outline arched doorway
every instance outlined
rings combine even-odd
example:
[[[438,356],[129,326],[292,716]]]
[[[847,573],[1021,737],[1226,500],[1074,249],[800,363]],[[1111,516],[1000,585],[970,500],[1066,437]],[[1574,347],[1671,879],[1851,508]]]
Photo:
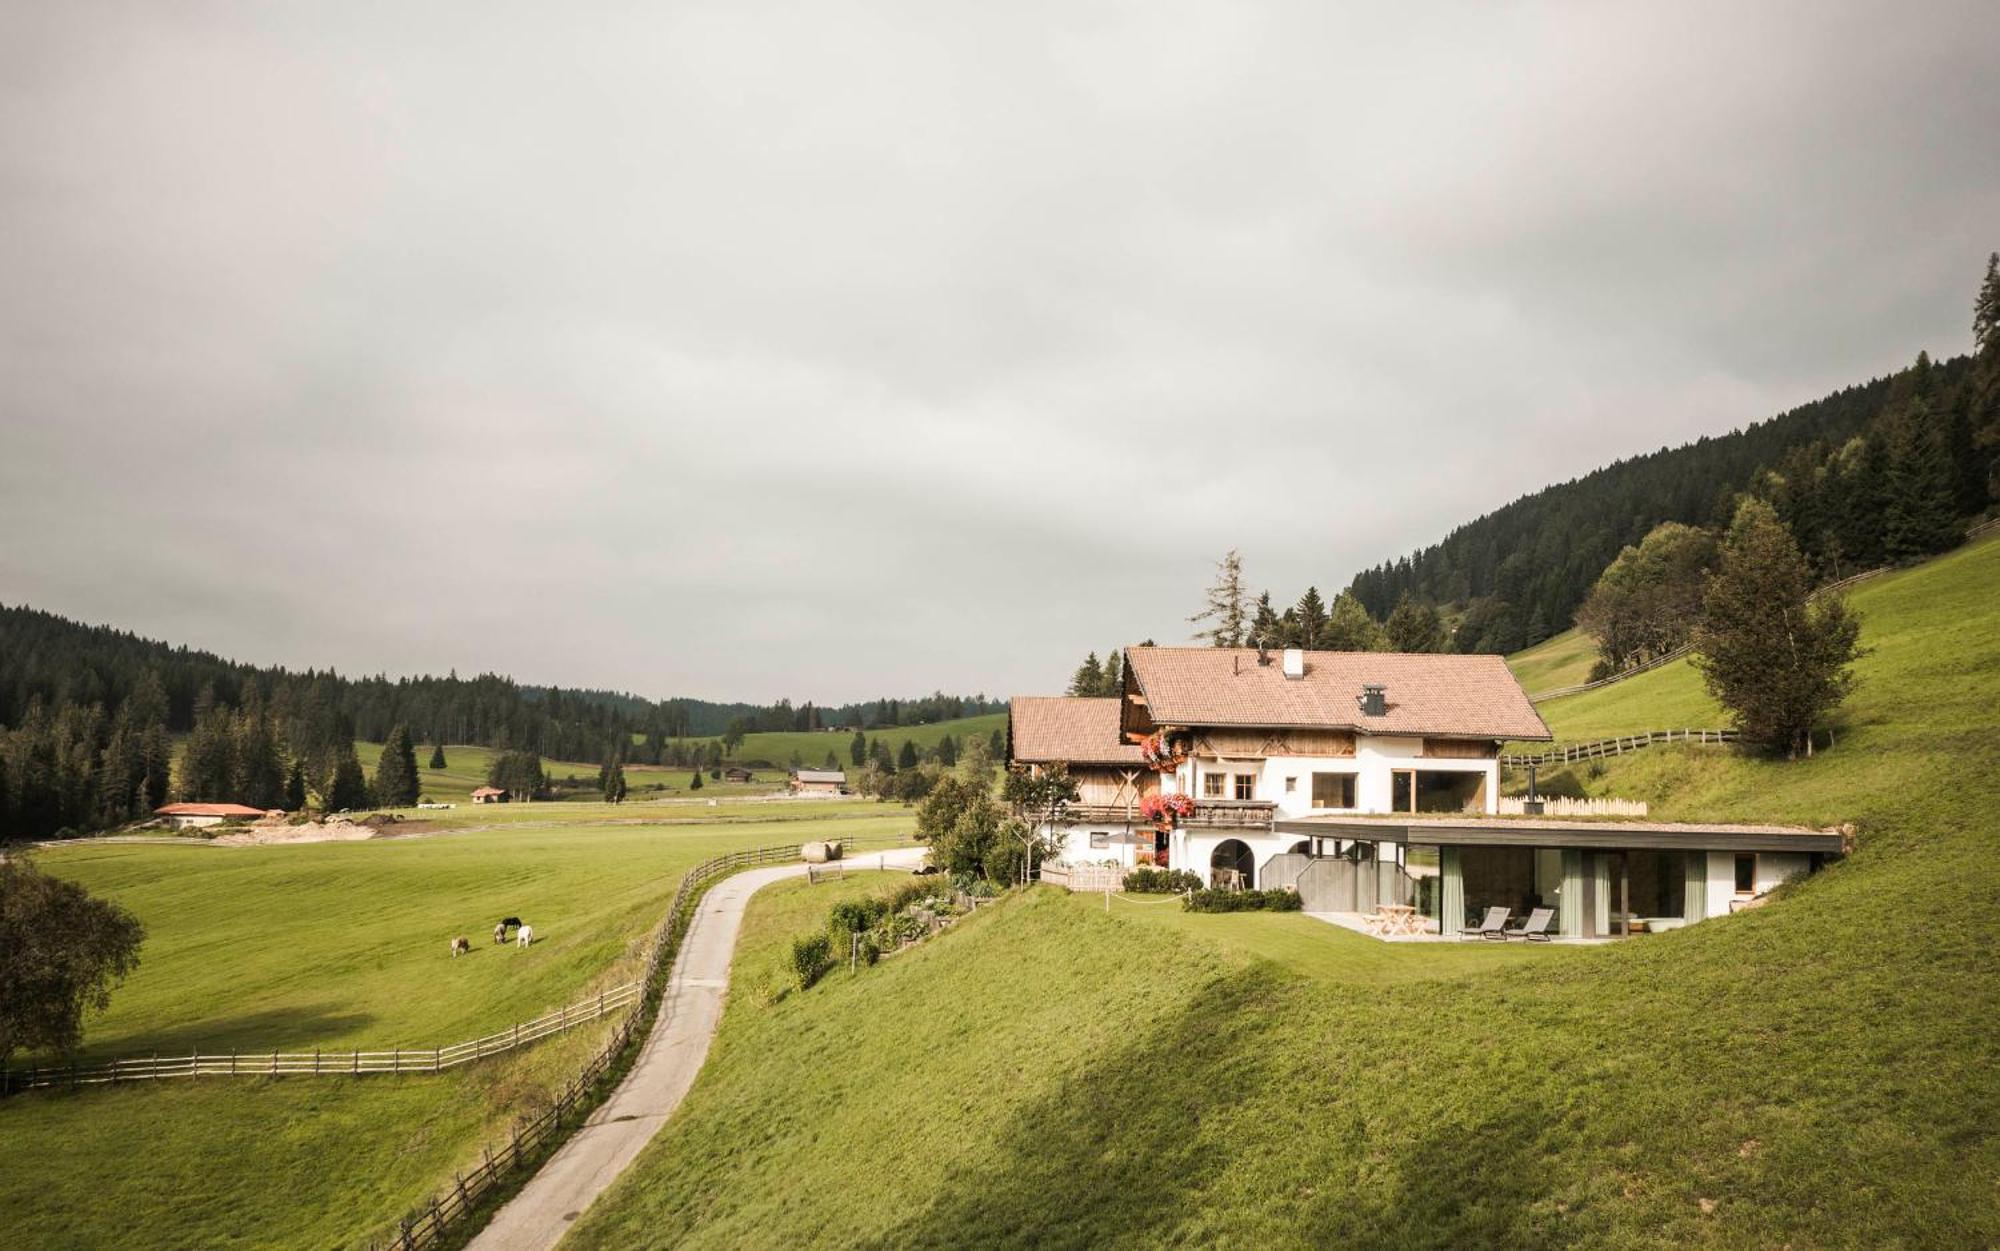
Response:
[[[1255,888],[1255,866],[1253,852],[1242,840],[1228,839],[1219,844],[1211,855],[1210,886],[1249,889]]]

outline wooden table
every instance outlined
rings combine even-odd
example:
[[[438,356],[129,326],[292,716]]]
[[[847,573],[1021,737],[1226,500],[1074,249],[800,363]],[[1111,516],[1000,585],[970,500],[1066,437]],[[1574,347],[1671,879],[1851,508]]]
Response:
[[[1423,933],[1424,918],[1417,908],[1411,905],[1384,905],[1379,910],[1383,918],[1380,933],[1385,937],[1417,935]]]

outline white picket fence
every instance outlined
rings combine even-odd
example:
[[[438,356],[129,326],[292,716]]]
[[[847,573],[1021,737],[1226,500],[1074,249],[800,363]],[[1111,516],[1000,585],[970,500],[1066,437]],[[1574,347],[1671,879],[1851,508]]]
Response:
[[[1550,817],[1618,816],[1623,817],[1647,817],[1649,810],[1647,802],[1608,798],[1586,798],[1552,797],[1541,800],[1544,806],[1542,815]],[[1525,816],[1525,797],[1501,796],[1496,803],[1499,815]]]

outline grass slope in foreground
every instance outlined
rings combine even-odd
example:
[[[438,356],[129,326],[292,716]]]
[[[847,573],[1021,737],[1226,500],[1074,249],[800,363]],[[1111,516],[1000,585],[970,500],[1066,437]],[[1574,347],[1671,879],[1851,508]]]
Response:
[[[441,1044],[488,1032],[580,997],[586,987],[627,979],[686,867],[732,848],[789,843],[816,836],[886,837],[908,831],[908,812],[863,803],[646,806],[649,813],[715,813],[713,824],[641,824],[602,805],[530,805],[450,815],[496,822],[443,837],[277,847],[158,846],[89,842],[41,853],[43,865],[133,909],[150,929],[140,968],[88,1030],[89,1054],[327,1048]],[[25,1094],[0,1101],[0,1246],[13,1247],[198,1247],[351,1245],[382,1229],[465,1166],[521,1112],[538,1109],[600,1043],[603,1029],[593,1028],[439,1076],[271,1080],[219,1078]],[[492,920],[510,913],[531,920],[544,939],[528,951],[490,946]],[[471,957],[449,958],[446,942],[456,932],[474,939]],[[812,821],[774,819],[793,810]]]
[[[1341,972],[1340,934],[1312,961],[1290,949],[1319,935],[1308,917],[1266,918],[1262,936],[1220,917],[1164,920],[1038,889],[877,970],[774,1003],[734,996],[713,1058],[682,1111],[571,1237],[577,1246],[964,1245],[1873,1246],[1987,1245],[2000,1238],[2000,1035],[1991,927],[2000,896],[2000,733],[2000,546],[1988,542],[1857,593],[1871,647],[1838,750],[1797,766],[1674,749],[1614,760],[1593,786],[1653,799],[1662,815],[1858,819],[1858,854],[1759,910],[1615,946],[1544,949],[1471,969],[1455,946],[1417,951],[1439,975],[1398,981]],[[1576,700],[1565,715],[1630,730],[1652,719],[1627,682]]]

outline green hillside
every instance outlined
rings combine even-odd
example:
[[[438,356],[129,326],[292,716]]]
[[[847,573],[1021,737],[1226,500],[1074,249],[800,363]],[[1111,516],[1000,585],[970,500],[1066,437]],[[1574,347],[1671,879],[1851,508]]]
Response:
[[[1587,681],[1598,656],[1594,639],[1573,627],[1535,646],[1509,656],[1506,663],[1526,691],[1532,695],[1548,690],[1579,684]]]
[[[762,732],[749,734],[729,758],[732,763],[764,762],[781,770],[788,768],[795,753],[808,768],[821,767],[829,750],[834,753],[839,768],[850,768],[851,731]],[[935,746],[947,733],[962,745],[969,736],[988,737],[997,730],[1005,735],[1006,713],[997,713],[920,725],[865,730],[868,739],[881,741],[896,752],[904,741],[911,741],[921,752]],[[719,739],[691,740],[705,744]]]
[[[1616,945],[1545,948],[1470,967],[1457,947],[1414,948],[1408,962],[1341,957],[1352,941],[1304,917],[1158,919],[1137,899],[1111,905],[1038,888],[879,968],[783,998],[733,996],[716,1050],[684,1108],[570,1237],[578,1247],[741,1246],[782,1234],[788,1245],[1966,1246],[2000,1241],[2000,979],[1991,961],[1999,872],[2000,544],[1989,542],[1866,587],[1854,597],[1870,647],[1835,750],[1799,764],[1748,760],[1725,750],[1654,750],[1609,762],[1586,779],[1592,789],[1650,799],[1658,815],[1856,821],[1857,853],[1760,909]],[[1564,702],[1552,715],[1563,736],[1701,720],[1695,674],[1678,667]],[[783,927],[753,929],[746,961],[784,939]]]

